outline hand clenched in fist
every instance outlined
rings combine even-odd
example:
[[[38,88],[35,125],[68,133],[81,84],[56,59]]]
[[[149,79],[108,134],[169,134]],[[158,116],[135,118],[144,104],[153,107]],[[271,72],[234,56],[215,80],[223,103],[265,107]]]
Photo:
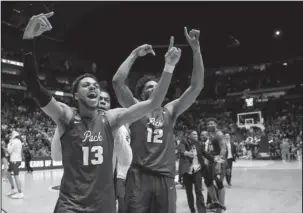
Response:
[[[44,14],[40,14],[32,17],[29,22],[25,29],[23,36],[23,39],[32,39],[35,37],[39,36],[45,32],[45,31],[49,31],[53,28],[52,27],[48,19],[54,15],[54,12],[49,12],[51,13]]]
[[[170,43],[169,46],[168,51],[165,55],[165,62],[170,65],[174,66],[178,63],[181,56],[181,52],[182,52],[180,48],[173,47],[174,43],[174,38],[173,35],[170,39]]]

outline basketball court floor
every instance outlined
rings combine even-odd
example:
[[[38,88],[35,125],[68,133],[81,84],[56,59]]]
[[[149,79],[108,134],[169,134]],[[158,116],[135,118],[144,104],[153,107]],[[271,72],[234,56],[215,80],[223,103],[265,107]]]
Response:
[[[231,189],[226,189],[226,199],[227,213],[298,213],[302,212],[302,167],[301,162],[285,163],[278,161],[251,161],[239,160],[234,164],[232,182],[233,185]],[[56,170],[36,171],[32,174],[28,174],[24,172],[21,173],[21,180],[23,184],[25,198],[22,200],[13,200],[5,195],[10,189],[8,181],[2,181],[2,209],[9,213],[52,213],[58,196],[58,191],[51,188],[59,185],[62,174],[62,170]],[[186,197],[185,190],[177,185],[177,213],[189,213]],[[206,189],[202,192],[206,195]]]

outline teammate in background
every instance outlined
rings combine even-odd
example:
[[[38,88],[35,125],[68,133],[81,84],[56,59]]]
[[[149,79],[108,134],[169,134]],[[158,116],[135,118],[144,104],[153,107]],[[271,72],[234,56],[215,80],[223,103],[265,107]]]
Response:
[[[216,119],[212,118],[209,118],[207,124],[207,128],[209,135],[210,145],[209,149],[209,153],[213,155],[213,157],[218,159],[218,158],[222,161],[226,161],[226,144],[224,140],[224,135],[221,131],[217,129],[217,123]],[[225,204],[225,191],[223,183],[224,177],[223,170],[224,172],[223,164],[226,162],[214,162],[216,163],[209,162],[207,168],[208,172],[212,177],[214,181],[215,179],[217,189],[217,193],[220,204],[224,206]],[[208,190],[209,197],[208,200],[210,198],[212,202],[209,206],[209,208],[217,208],[216,205],[213,205],[215,201],[213,196],[214,194],[213,192]]]
[[[78,108],[76,112],[66,105],[57,101],[39,82],[36,63],[33,53],[27,53],[24,57],[24,68],[27,75],[26,81],[27,85],[27,89],[39,106],[58,126],[58,133],[61,140],[62,158],[64,171],[60,187],[59,197],[54,212],[57,213],[116,213],[115,196],[113,174],[113,167],[112,163],[113,159],[114,134],[121,126],[136,121],[160,105],[165,98],[172,75],[171,69],[164,69],[159,85],[149,99],[134,105],[126,109],[120,108],[109,110],[105,112],[98,109],[101,90],[97,80],[93,75],[85,74],[78,77],[74,82],[72,86],[72,93],[74,98],[78,104]],[[30,19],[23,36],[24,39],[32,39],[40,35],[44,32],[53,29],[48,20],[54,13],[50,12],[51,13],[34,16]],[[173,48],[166,54],[170,61],[179,59],[180,55],[176,48]]]
[[[11,186],[11,192],[6,195],[9,196],[14,199],[23,199],[24,195],[21,188],[21,182],[19,176],[19,168],[21,164],[22,160],[22,144],[21,140],[20,135],[17,131],[12,131],[10,140],[8,144],[6,152],[7,151],[8,152],[10,156],[9,158],[8,177],[9,182]],[[14,179],[16,184],[15,186],[14,181]],[[12,176],[13,174],[14,178]]]
[[[188,33],[186,28],[184,28],[185,36],[191,47],[193,52],[193,71],[189,88],[185,91],[181,97],[167,104],[163,107],[159,104],[157,109],[149,112],[145,117],[131,125],[131,145],[133,153],[133,161],[126,180],[126,213],[145,213],[149,212],[166,213],[172,213],[176,212],[176,192],[174,180],[176,170],[175,161],[176,163],[175,148],[173,137],[173,129],[177,118],[193,104],[202,89],[204,85],[204,68],[200,49],[199,38],[200,32],[197,30],[193,30]],[[124,107],[129,107],[140,102],[145,100],[154,94],[159,85],[154,77],[146,76],[139,80],[136,87],[136,99],[125,83],[131,67],[137,58],[144,56],[148,53],[146,44],[135,49],[120,67],[115,75],[113,79],[113,87],[116,93],[119,103]],[[179,60],[169,61],[166,56],[166,62],[169,67],[173,68]],[[174,39],[172,36],[169,48],[173,45]]]

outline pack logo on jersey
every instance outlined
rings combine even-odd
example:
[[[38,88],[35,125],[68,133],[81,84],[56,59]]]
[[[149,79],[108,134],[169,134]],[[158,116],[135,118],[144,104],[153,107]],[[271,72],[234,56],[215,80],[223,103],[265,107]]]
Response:
[[[87,130],[89,131],[84,132],[84,140],[83,138],[82,142],[86,142],[88,138],[89,143],[90,142],[102,142],[103,138],[100,132],[97,133],[99,134],[92,135],[91,131]]]
[[[147,125],[151,125],[155,127],[155,128],[159,128],[163,127],[164,124],[163,119],[164,118],[157,118],[159,119],[153,118],[149,118]]]

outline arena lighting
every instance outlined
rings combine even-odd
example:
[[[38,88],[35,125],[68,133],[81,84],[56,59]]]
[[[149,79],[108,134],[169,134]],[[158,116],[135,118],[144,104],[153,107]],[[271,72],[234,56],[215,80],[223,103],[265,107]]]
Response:
[[[7,64],[15,65],[16,66],[23,67],[24,64],[21,62],[9,60],[1,58],[1,62]]]

